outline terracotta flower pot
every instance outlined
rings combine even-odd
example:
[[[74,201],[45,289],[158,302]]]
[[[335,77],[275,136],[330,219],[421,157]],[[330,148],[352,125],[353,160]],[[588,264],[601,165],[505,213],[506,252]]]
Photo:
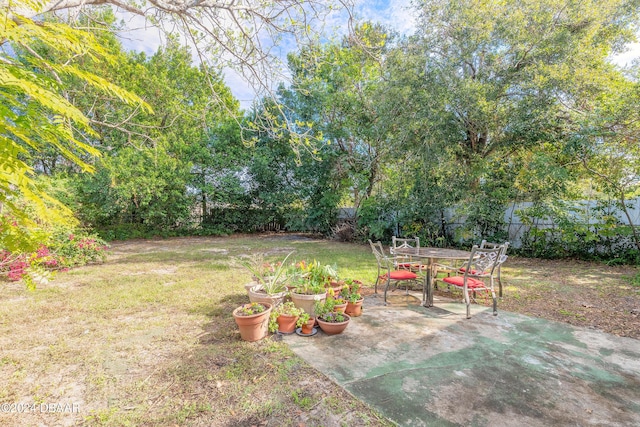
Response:
[[[344,313],[347,307],[348,303],[346,302],[343,304],[339,304],[334,306],[334,311],[336,312],[340,312]]]
[[[268,331],[269,318],[273,305],[268,303],[261,303],[267,308],[262,312],[250,315],[241,315],[237,313],[245,306],[240,306],[233,311],[234,318],[240,330],[241,338],[247,341],[257,341],[263,338],[267,335]]]
[[[338,282],[333,281],[328,285],[326,286],[328,290],[328,288],[332,288],[334,292],[335,295],[338,295],[341,291],[344,284],[344,281]]]
[[[353,317],[357,317],[361,316],[362,312],[362,306],[364,299],[360,299],[354,303],[350,302],[347,302],[347,306],[345,310],[345,313]]]
[[[313,328],[315,324],[316,319],[312,317],[306,323],[301,326],[301,333],[307,335],[311,334],[313,332]]]
[[[282,333],[289,334],[294,332],[296,328],[296,323],[298,319],[298,316],[287,314],[280,314],[277,318],[278,327],[278,331]]]
[[[345,314],[343,316],[347,319],[342,322],[329,322],[325,321],[320,318],[316,319],[319,325],[323,332],[324,332],[328,335],[333,335],[342,333],[348,325],[350,321],[350,316]]]

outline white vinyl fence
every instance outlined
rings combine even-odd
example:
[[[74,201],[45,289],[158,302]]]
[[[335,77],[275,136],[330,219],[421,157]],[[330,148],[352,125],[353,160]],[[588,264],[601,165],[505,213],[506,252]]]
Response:
[[[509,241],[514,248],[520,248],[522,243],[522,238],[525,233],[529,231],[530,226],[523,223],[517,212],[524,209],[533,207],[533,203],[527,202],[513,204],[506,209],[504,215],[504,220],[508,228]],[[597,230],[602,217],[602,209],[596,209],[599,204],[595,201],[576,201],[567,204],[567,208],[564,212],[570,217],[583,224],[591,226],[593,230]],[[640,198],[630,200],[627,204],[631,218],[631,226],[637,227],[640,223]],[[445,212],[445,219],[450,231],[464,224],[466,218],[456,215],[455,210],[452,209]],[[628,218],[623,211],[615,207],[610,207],[606,210],[606,214],[615,217],[622,225],[630,225]],[[547,229],[552,230],[558,226],[550,219],[537,219],[534,226],[539,229]]]

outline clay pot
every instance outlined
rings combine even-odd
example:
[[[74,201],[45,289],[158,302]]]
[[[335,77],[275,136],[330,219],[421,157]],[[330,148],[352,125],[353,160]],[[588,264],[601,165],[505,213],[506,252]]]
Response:
[[[287,314],[281,314],[277,317],[278,329],[279,333],[289,334],[294,332],[296,327],[296,323],[298,319],[298,316]]]
[[[310,318],[309,321],[301,326],[301,333],[307,335],[311,334],[313,332],[313,328],[315,324],[316,319],[314,318]]]
[[[344,313],[347,307],[348,303],[346,302],[343,304],[339,304],[334,306],[334,311],[336,312],[340,312]]]
[[[269,318],[273,305],[268,303],[261,303],[266,307],[265,311],[251,315],[245,316],[237,314],[244,306],[237,307],[233,312],[233,316],[240,330],[241,337],[243,340],[252,342],[257,341],[263,338],[267,335],[268,331]]]
[[[336,282],[332,281],[329,285],[326,286],[328,290],[328,288],[332,288],[334,292],[334,295],[339,295],[341,291],[344,284],[344,282]]]
[[[347,302],[347,306],[345,312],[347,314],[353,317],[357,317],[361,316],[362,312],[362,306],[364,299],[363,298],[353,303],[351,302]]]
[[[318,317],[317,321],[319,325],[323,332],[324,332],[328,335],[333,335],[342,333],[348,325],[350,320],[349,316],[345,314],[344,316],[346,320],[342,322],[327,322]]]

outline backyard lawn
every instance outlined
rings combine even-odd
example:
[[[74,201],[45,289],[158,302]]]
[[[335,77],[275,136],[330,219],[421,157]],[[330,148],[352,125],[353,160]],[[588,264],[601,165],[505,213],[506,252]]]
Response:
[[[267,235],[132,241],[113,244],[107,262],[60,273],[55,280],[31,293],[20,284],[4,282],[0,300],[0,426],[60,425],[249,426],[386,426],[391,424],[306,364],[273,336],[255,343],[242,342],[230,312],[248,299],[243,284],[249,281],[249,273],[230,262],[235,255],[264,252],[269,260],[281,259],[293,250],[293,260],[318,260],[326,264],[336,263],[341,277],[360,279],[372,287],[377,269],[369,246],[318,240],[303,236],[281,234]],[[638,268],[573,261],[545,261],[510,257],[502,271],[505,295],[498,308],[599,329],[622,336],[640,339],[640,278]]]

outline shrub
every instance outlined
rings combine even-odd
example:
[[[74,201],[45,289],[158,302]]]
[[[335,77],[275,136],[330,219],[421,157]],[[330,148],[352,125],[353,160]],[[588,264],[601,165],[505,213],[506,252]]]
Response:
[[[13,252],[6,250],[0,252],[0,273],[4,273],[9,281],[23,280],[28,287],[32,289],[39,283],[45,282],[52,277],[52,272],[58,270],[65,270],[69,268],[83,265],[94,262],[102,262],[106,259],[107,244],[96,236],[79,231],[60,230],[53,233],[46,244],[41,244],[35,251],[27,253]]]

